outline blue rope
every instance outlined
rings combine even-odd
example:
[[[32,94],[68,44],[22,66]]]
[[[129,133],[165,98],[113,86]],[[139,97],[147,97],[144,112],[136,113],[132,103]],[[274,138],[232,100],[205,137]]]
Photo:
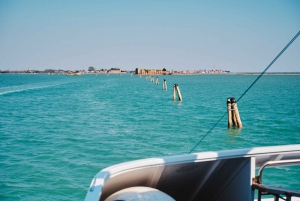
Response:
[[[267,67],[256,79],[247,89],[238,99],[236,102],[238,102],[252,87],[260,78],[275,62],[285,51],[294,41],[300,34],[300,30],[294,37],[285,47],[275,58]],[[189,155],[204,139],[217,125],[225,116],[228,113],[226,112],[217,122],[201,139],[189,152]]]

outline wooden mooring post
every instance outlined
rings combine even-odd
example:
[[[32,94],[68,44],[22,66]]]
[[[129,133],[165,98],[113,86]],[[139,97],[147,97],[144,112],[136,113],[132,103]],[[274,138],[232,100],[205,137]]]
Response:
[[[231,108],[232,118],[233,126],[236,126],[234,127],[238,126],[235,112],[234,113],[234,108],[233,99],[236,100],[233,98],[231,98]]]
[[[228,128],[231,128],[233,123],[233,126],[238,126],[236,127],[242,128],[242,124],[239,113],[237,105],[235,98],[228,98],[227,101],[228,118]]]
[[[231,103],[231,98],[229,98],[227,99],[227,103],[228,117],[228,128],[231,128],[232,126],[232,118]]]
[[[176,93],[177,91],[179,101],[182,101],[182,98],[180,90],[178,84],[174,84],[173,91],[173,101],[177,100],[176,99]]]
[[[167,84],[165,78],[162,85],[162,90],[167,90]]]
[[[156,81],[156,85],[159,85],[159,81],[157,76]]]

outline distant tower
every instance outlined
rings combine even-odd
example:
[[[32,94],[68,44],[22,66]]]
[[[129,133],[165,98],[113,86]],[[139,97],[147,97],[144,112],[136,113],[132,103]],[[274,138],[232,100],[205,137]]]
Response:
[[[30,71],[30,67],[28,67],[28,71]]]
[[[215,72],[215,64],[213,67],[213,71]]]

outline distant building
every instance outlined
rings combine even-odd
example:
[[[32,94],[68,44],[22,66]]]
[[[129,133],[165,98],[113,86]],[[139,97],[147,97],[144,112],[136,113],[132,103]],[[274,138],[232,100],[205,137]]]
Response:
[[[54,73],[56,71],[53,69],[47,69],[43,72],[48,73]]]
[[[95,71],[96,69],[94,67],[90,66],[88,69],[88,71]]]
[[[147,74],[165,74],[166,72],[167,71],[152,69],[142,69],[136,68],[135,73],[136,74],[142,74],[140,75]]]
[[[135,70],[135,74],[142,74],[141,71],[143,69],[136,68]]]
[[[33,73],[33,71],[29,69],[31,68],[29,66],[27,72],[28,73]]]
[[[109,71],[109,73],[114,74],[120,74],[121,73],[121,69],[117,68],[111,68]]]

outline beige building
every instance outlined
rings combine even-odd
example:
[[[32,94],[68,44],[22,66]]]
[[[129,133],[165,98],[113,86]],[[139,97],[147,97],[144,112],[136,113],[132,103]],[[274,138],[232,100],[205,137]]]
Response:
[[[121,69],[117,68],[111,68],[108,72],[108,73],[113,74],[120,74],[121,73]]]
[[[150,75],[157,74],[159,75],[166,74],[166,71],[151,69],[141,69],[137,68],[136,67],[135,74],[145,75],[143,74],[152,74]]]

